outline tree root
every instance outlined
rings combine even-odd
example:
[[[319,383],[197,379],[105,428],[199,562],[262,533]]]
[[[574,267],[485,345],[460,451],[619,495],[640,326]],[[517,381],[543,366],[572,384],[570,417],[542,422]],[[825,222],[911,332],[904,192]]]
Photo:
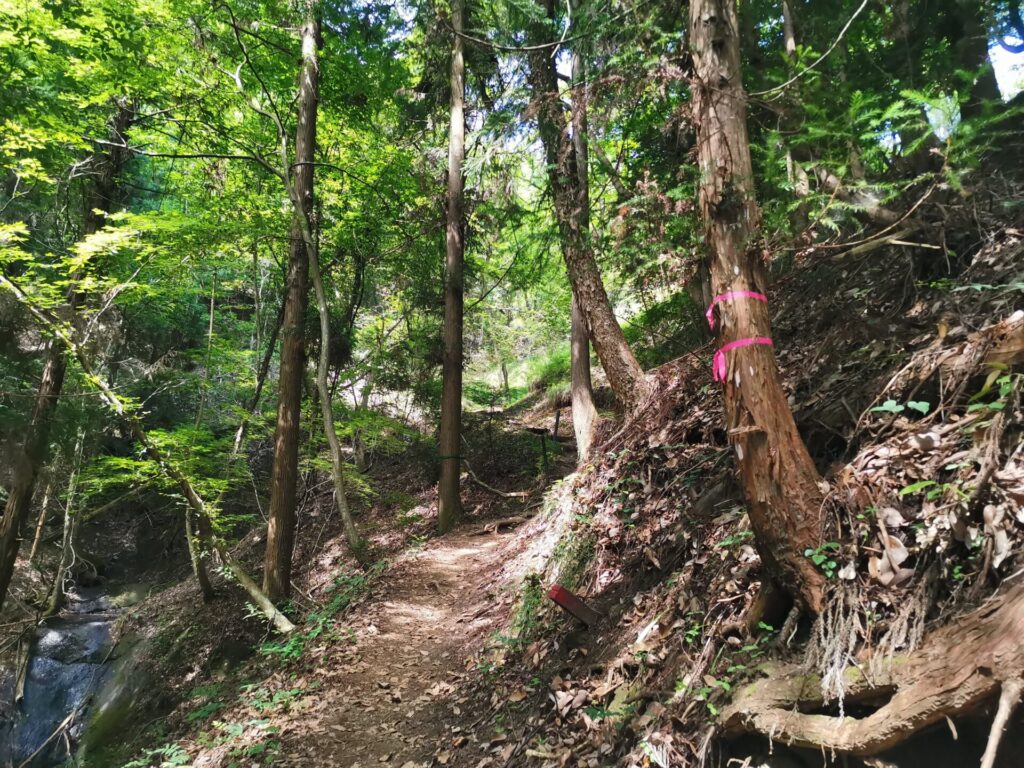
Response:
[[[928,726],[974,709],[1003,690],[988,750],[993,760],[1002,730],[1020,694],[1024,668],[1024,644],[1019,641],[1024,622],[1024,582],[969,614],[934,632],[913,654],[877,660],[874,665],[846,669],[846,704],[879,705],[873,713],[860,718],[814,714],[828,703],[822,699],[820,678],[796,667],[776,668],[768,678],[745,687],[722,713],[722,730],[727,735],[753,731],[790,745],[863,756],[874,755],[888,749]]]
[[[1004,681],[1002,688],[998,706],[985,752],[982,759],[981,768],[993,768],[1002,734],[1010,717],[1020,700],[1024,684],[1020,678]]]

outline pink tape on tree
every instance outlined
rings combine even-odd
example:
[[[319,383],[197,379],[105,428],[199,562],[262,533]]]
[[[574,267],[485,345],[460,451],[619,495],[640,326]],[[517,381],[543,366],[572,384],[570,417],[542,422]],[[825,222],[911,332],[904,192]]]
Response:
[[[760,292],[741,290],[743,291],[731,291],[723,293],[715,297],[708,308],[706,313],[706,317],[711,328],[714,329],[715,323],[713,311],[716,304],[726,301],[745,298],[755,299],[761,301],[767,302],[769,298]]]
[[[731,350],[757,344],[771,346],[773,345],[772,339],[765,337],[748,337],[731,342],[722,346],[715,354],[713,360],[713,374],[715,381],[725,382],[727,374],[727,367],[725,353]]]

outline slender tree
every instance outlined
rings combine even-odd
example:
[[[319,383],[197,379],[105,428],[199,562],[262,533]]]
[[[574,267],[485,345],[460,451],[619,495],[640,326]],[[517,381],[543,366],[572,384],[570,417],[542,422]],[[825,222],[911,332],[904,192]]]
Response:
[[[570,372],[570,385],[573,425],[577,446],[578,462],[584,462],[589,455],[598,416],[593,396],[590,362],[590,338],[584,314],[574,294],[572,301],[571,317]],[[587,107],[588,103],[588,88],[586,80],[586,70],[582,55],[577,49],[572,57],[572,132],[579,192],[579,219],[583,237],[589,241],[590,232],[589,163]]]
[[[274,456],[271,478],[269,521],[264,563],[263,589],[272,601],[290,595],[291,565],[296,524],[298,462],[303,376],[306,362],[304,324],[308,299],[310,262],[305,240],[303,216],[313,211],[314,154],[319,70],[316,55],[320,25],[310,7],[301,32],[302,60],[299,78],[298,115],[295,149],[295,162],[291,175],[293,209],[290,233],[286,300],[281,332],[279,387]]]
[[[450,118],[447,193],[446,251],[444,277],[445,310],[443,332],[443,378],[439,440],[440,466],[438,525],[441,532],[450,531],[461,515],[460,499],[463,344],[464,183],[463,166],[465,151],[465,69],[462,33],[464,20],[465,0],[452,0],[451,13],[454,33],[450,73]]]
[[[80,516],[76,508],[76,493],[79,475],[81,471],[84,442],[84,432],[80,430],[77,435],[69,481],[64,504],[60,554],[56,571],[44,612],[46,616],[52,616],[58,613],[64,605],[65,588],[72,580],[72,570],[75,564],[74,544],[80,520]]]
[[[0,523],[0,606],[2,606],[10,584],[21,541],[21,533],[29,512],[38,474],[48,457],[51,427],[64,382],[67,364],[65,346],[53,338],[45,351],[45,361],[28,429],[15,459],[12,481]],[[84,238],[94,234],[104,225],[104,214],[110,211],[116,196],[118,176],[128,158],[125,136],[135,116],[134,103],[121,98],[111,121],[107,149],[94,154],[91,161],[91,172],[83,200],[84,205],[82,230]],[[67,296],[69,310],[73,314],[82,297],[73,289]]]
[[[585,318],[590,337],[613,391],[629,412],[644,400],[649,388],[643,371],[636,359],[615,316],[581,218],[583,208],[576,155],[559,89],[555,60],[552,53],[558,42],[553,32],[554,0],[541,0],[545,16],[544,20],[530,20],[527,24],[529,79],[532,111],[535,115],[548,169],[548,176],[564,259],[574,295]]]
[[[716,294],[721,346],[716,356],[716,372],[723,381],[728,434],[734,446],[750,519],[759,551],[770,576],[787,589],[804,608],[814,613],[820,609],[824,576],[802,552],[820,545],[822,499],[817,471],[798,432],[782,385],[770,338],[768,304],[749,294],[764,294],[766,289],[757,239],[759,221],[747,129],[735,0],[690,0],[690,26],[694,73],[692,86],[693,114],[697,125],[700,174],[700,206],[711,251],[712,288]]]

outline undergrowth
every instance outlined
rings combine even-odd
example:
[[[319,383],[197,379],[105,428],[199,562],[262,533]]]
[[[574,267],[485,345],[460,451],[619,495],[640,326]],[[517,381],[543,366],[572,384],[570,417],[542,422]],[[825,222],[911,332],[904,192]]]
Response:
[[[348,573],[337,576],[330,591],[330,600],[324,605],[310,612],[303,621],[301,630],[293,632],[284,638],[262,644],[260,648],[260,654],[284,664],[301,659],[309,643],[322,637],[331,642],[341,642],[351,637],[351,632],[345,632],[337,625],[337,616],[346,610],[358,598],[366,594],[372,582],[384,572],[388,565],[386,561],[378,561],[365,572]]]

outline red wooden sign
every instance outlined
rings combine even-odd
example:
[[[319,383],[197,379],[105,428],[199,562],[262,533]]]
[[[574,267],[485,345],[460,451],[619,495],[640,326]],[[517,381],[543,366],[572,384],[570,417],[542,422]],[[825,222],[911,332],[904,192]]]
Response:
[[[586,625],[593,626],[600,620],[601,614],[586,605],[580,598],[564,587],[556,584],[549,589],[548,597],[564,610]]]

